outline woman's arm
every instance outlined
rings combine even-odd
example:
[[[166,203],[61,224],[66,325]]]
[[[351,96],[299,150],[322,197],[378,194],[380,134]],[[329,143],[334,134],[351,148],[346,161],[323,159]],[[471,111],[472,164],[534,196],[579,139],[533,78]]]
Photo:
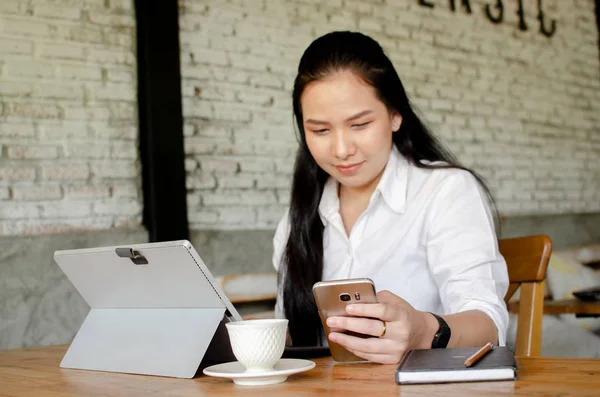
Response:
[[[439,327],[439,323],[432,314],[416,310],[403,299],[388,291],[380,291],[378,295],[379,304],[353,304],[346,307],[349,317],[332,317],[327,320],[328,325],[333,328],[346,330],[372,336],[372,338],[360,338],[336,332],[330,333],[329,338],[332,342],[338,343],[356,355],[370,361],[385,364],[397,364],[409,349],[427,349],[431,348],[434,337]],[[496,325],[485,313],[475,310],[448,315],[443,317],[451,329],[451,337],[447,348],[460,347],[482,346],[489,341],[497,345],[498,333]]]
[[[426,248],[428,265],[437,286],[443,309],[443,313],[436,313],[444,318],[452,330],[452,335],[449,346],[453,347],[482,345],[491,341],[497,344],[504,344],[508,321],[508,314],[504,299],[509,284],[507,268],[504,258],[500,254],[492,216],[487,200],[474,177],[467,171],[449,170],[448,175],[439,185],[434,201],[429,209],[423,243]],[[488,334],[495,329],[495,335]]]
[[[289,225],[288,210],[286,210],[277,227],[273,239],[273,252],[272,263],[275,270],[279,276],[279,283],[277,287],[276,302],[274,309],[274,318],[285,318],[283,303],[283,294],[284,270],[282,261],[283,259],[285,249],[289,235]]]
[[[492,219],[486,200],[472,175],[464,171],[448,170],[448,175],[440,182],[428,212],[428,218],[422,244],[427,250],[427,265],[438,287],[443,313],[434,313],[446,320],[452,332],[448,347],[483,346],[486,342],[504,345],[508,319],[508,313],[503,299],[508,287],[508,275],[505,261],[499,253]],[[397,363],[407,350],[431,348],[434,336],[439,327],[438,321],[430,313],[418,311],[401,298],[387,291],[383,291],[378,294],[380,304],[348,305],[347,310],[353,317],[336,317],[328,320],[328,326],[371,335],[376,338],[361,339],[340,333],[330,333],[330,340],[339,343],[357,355],[371,361],[383,363]],[[385,328],[385,335],[380,336]]]
[[[451,336],[447,348],[470,347],[482,346],[486,343],[491,342],[498,346],[498,330],[492,319],[486,314],[477,310],[470,310],[464,312],[441,316],[447,323],[451,330]],[[439,324],[433,315],[425,313],[428,332],[424,335],[424,339],[422,343],[423,348],[430,348],[434,337],[438,330]]]

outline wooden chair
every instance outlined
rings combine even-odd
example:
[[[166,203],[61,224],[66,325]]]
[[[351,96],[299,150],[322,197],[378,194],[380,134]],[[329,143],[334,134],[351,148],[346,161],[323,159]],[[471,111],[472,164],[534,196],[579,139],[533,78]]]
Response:
[[[552,244],[549,237],[542,235],[538,235],[499,240],[499,249],[507,264],[510,284],[505,299],[506,303],[521,286],[519,307],[515,355],[520,356],[539,356],[541,351],[542,316],[544,309],[544,283],[546,272],[552,249]]]

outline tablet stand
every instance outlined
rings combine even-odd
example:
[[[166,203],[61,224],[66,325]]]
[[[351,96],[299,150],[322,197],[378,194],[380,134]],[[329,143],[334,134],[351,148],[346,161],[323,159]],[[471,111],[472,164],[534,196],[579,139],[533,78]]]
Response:
[[[194,376],[225,313],[225,308],[209,308],[159,309],[92,309],[88,315],[70,346],[60,365],[63,368],[72,368],[186,378]]]

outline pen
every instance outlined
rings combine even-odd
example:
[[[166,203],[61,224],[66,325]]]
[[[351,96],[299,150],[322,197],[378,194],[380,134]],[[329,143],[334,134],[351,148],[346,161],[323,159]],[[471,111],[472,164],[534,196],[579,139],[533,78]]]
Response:
[[[489,342],[485,345],[475,353],[473,355],[466,359],[464,363],[465,367],[469,367],[476,363],[477,362],[490,351],[492,350],[494,346],[493,343]]]

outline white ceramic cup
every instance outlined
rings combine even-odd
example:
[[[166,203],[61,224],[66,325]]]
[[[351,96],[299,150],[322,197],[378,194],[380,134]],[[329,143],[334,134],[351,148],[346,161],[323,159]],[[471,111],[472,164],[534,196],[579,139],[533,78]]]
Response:
[[[286,334],[288,323],[288,319],[259,319],[255,320],[235,321],[226,324],[233,352],[238,361],[246,368],[246,372],[251,373],[257,373],[271,371],[276,363],[280,360],[285,348]]]

